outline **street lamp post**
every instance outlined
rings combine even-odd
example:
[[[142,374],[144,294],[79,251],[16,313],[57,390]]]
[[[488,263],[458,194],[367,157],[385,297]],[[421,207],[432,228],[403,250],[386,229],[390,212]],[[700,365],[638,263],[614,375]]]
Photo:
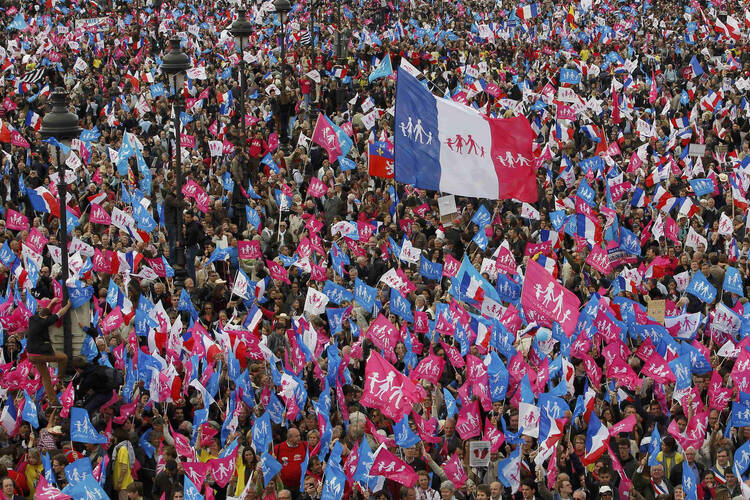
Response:
[[[67,185],[65,181],[65,164],[62,159],[61,150],[61,145],[69,146],[72,139],[77,138],[82,130],[80,126],[78,116],[68,110],[68,95],[64,88],[58,86],[51,96],[52,110],[43,117],[40,132],[44,138],[54,138],[62,144],[56,144],[56,155],[58,174],[58,188],[60,223],[60,233],[63,303],[67,303],[68,297],[67,281],[69,276],[68,261],[68,242],[66,201],[67,195]],[[64,352],[70,361],[73,354],[71,320],[68,312],[63,317]]]
[[[244,148],[246,135],[244,115],[245,117],[245,103],[246,85],[244,73],[244,50],[248,45],[250,36],[253,32],[253,28],[251,24],[246,18],[246,10],[243,6],[238,9],[238,18],[231,26],[230,31],[235,41],[235,46],[239,48],[240,56],[238,75],[240,86],[240,105],[241,111],[240,113],[241,147]]]
[[[161,68],[169,77],[174,93],[173,103],[174,107],[173,123],[175,140],[175,169],[177,197],[181,196],[183,182],[183,178],[181,166],[181,147],[180,126],[179,117],[181,112],[180,107],[180,101],[179,97],[185,80],[187,71],[190,67],[190,61],[189,56],[182,51],[180,47],[180,39],[175,36],[169,42],[171,51],[162,60]],[[176,227],[177,234],[176,240],[181,248],[182,246],[182,210],[177,210]]]
[[[280,20],[282,27],[281,50],[281,61],[282,83],[282,87],[285,88],[286,84],[286,24],[288,20],[288,15],[291,10],[291,5],[289,0],[274,0],[275,11],[279,14]],[[279,131],[281,138],[285,140],[283,146],[288,148],[288,138],[286,133],[282,133]]]

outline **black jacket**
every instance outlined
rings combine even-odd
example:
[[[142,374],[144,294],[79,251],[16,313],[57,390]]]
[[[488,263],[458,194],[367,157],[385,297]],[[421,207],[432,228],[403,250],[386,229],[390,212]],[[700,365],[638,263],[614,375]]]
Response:
[[[56,314],[52,314],[45,319],[36,314],[29,319],[28,334],[27,352],[31,354],[38,354],[49,355],[54,354],[49,334],[49,327],[55,323],[59,319]]]

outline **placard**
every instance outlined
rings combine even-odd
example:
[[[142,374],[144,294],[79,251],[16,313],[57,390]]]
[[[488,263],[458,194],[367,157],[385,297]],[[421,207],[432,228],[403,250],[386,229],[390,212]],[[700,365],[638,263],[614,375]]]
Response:
[[[470,463],[469,462],[470,467],[486,467],[489,465],[490,457],[490,448],[491,444],[490,441],[472,441],[469,443]]]
[[[658,300],[652,300],[648,303],[647,314],[651,317],[656,321],[663,325],[664,323],[666,303],[664,299]]]

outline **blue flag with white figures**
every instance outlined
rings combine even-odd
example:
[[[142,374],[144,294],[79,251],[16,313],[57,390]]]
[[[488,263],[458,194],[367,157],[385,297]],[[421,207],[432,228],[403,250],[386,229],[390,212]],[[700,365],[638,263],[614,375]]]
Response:
[[[739,479],[745,473],[750,465],[750,441],[745,441],[745,443],[736,450],[734,454],[734,469],[737,476]]]
[[[89,479],[93,479],[92,463],[89,457],[84,457],[73,462],[66,466],[64,470],[66,480],[71,485],[76,485]]]
[[[565,68],[561,68],[560,73],[560,83],[571,84],[576,85],[581,82],[581,73],[574,69]]]
[[[433,262],[429,260],[422,253],[420,256],[420,273],[423,277],[437,281],[442,280],[443,265],[439,263]]]
[[[696,297],[705,303],[711,303],[715,299],[717,292],[716,288],[708,281],[701,271],[697,271],[691,280],[686,290],[686,292]]]
[[[481,229],[490,224],[491,220],[491,215],[487,209],[484,205],[480,205],[479,209],[475,213],[472,218],[472,223],[476,224]]]
[[[697,479],[692,467],[688,464],[687,460],[684,460],[682,466],[683,466],[682,477],[682,484],[686,500],[697,500]]]
[[[193,482],[189,478],[187,475],[184,475],[184,488],[183,486],[184,494],[184,498],[192,500],[204,500],[204,496],[200,494],[199,490]],[[269,480],[271,479],[267,479],[266,482],[266,487]],[[265,469],[264,472],[263,470],[265,478]]]
[[[649,442],[648,449],[649,456],[648,461],[648,465],[651,466],[658,465],[659,463],[658,456],[661,451],[661,439],[659,431],[656,425],[651,435],[651,441]]]
[[[744,297],[744,289],[743,282],[742,278],[738,269],[730,266],[726,268],[724,280],[722,290],[739,295],[740,297]]]
[[[516,449],[505,459],[498,463],[498,479],[506,488],[511,488],[513,492],[517,491],[520,483],[520,447],[516,447]]]
[[[107,442],[106,437],[98,433],[90,421],[88,411],[83,408],[72,407],[70,413],[70,431],[71,441],[75,442],[93,444],[103,444]]]
[[[325,468],[325,479],[321,495],[320,500],[341,500],[343,494],[346,481],[346,476],[338,463],[332,463],[332,460],[329,460]],[[338,441],[336,445],[341,445]]]
[[[390,54],[388,53],[375,70],[370,74],[368,78],[368,82],[371,83],[376,79],[389,76],[393,71],[391,61]]]
[[[374,461],[374,453],[370,447],[367,439],[361,439],[359,447],[359,461],[355,470],[354,479],[364,485],[369,489],[374,489],[378,482],[378,477],[369,475],[370,469]]]
[[[363,281],[357,277],[355,279],[354,300],[362,306],[366,311],[371,312],[374,306],[377,293],[377,289],[368,285]]]
[[[390,309],[391,313],[409,322],[413,322],[412,306],[409,300],[394,288],[391,288],[390,299]]]
[[[328,297],[330,301],[336,304],[340,304],[345,301],[349,302],[355,297],[352,293],[345,288],[329,280],[327,280],[324,285],[322,293]]]
[[[633,255],[640,256],[641,252],[640,239],[631,231],[624,227],[620,226],[620,231],[619,242],[620,248],[629,254]]]
[[[412,431],[410,427],[408,414],[405,414],[401,420],[393,426],[395,442],[400,446],[404,448],[410,448],[416,445],[421,439]]]
[[[263,452],[261,456],[261,463],[262,473],[264,480],[264,487],[267,487],[270,482],[282,469],[282,465],[272,456],[267,452]]]
[[[24,406],[22,410],[22,419],[27,422],[35,429],[39,428],[38,415],[38,410],[33,398],[24,390],[25,401]]]

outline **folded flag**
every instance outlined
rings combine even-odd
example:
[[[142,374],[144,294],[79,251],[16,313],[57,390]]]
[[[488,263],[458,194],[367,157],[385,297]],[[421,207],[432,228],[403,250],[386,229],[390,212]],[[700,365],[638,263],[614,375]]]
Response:
[[[532,141],[535,135],[527,119],[523,117],[504,119],[490,118],[460,104],[437,98],[421,85],[419,81],[407,72],[399,69],[398,73],[395,112],[395,179],[400,182],[413,185],[420,188],[466,196],[493,199],[514,199],[531,203],[538,201]]]

